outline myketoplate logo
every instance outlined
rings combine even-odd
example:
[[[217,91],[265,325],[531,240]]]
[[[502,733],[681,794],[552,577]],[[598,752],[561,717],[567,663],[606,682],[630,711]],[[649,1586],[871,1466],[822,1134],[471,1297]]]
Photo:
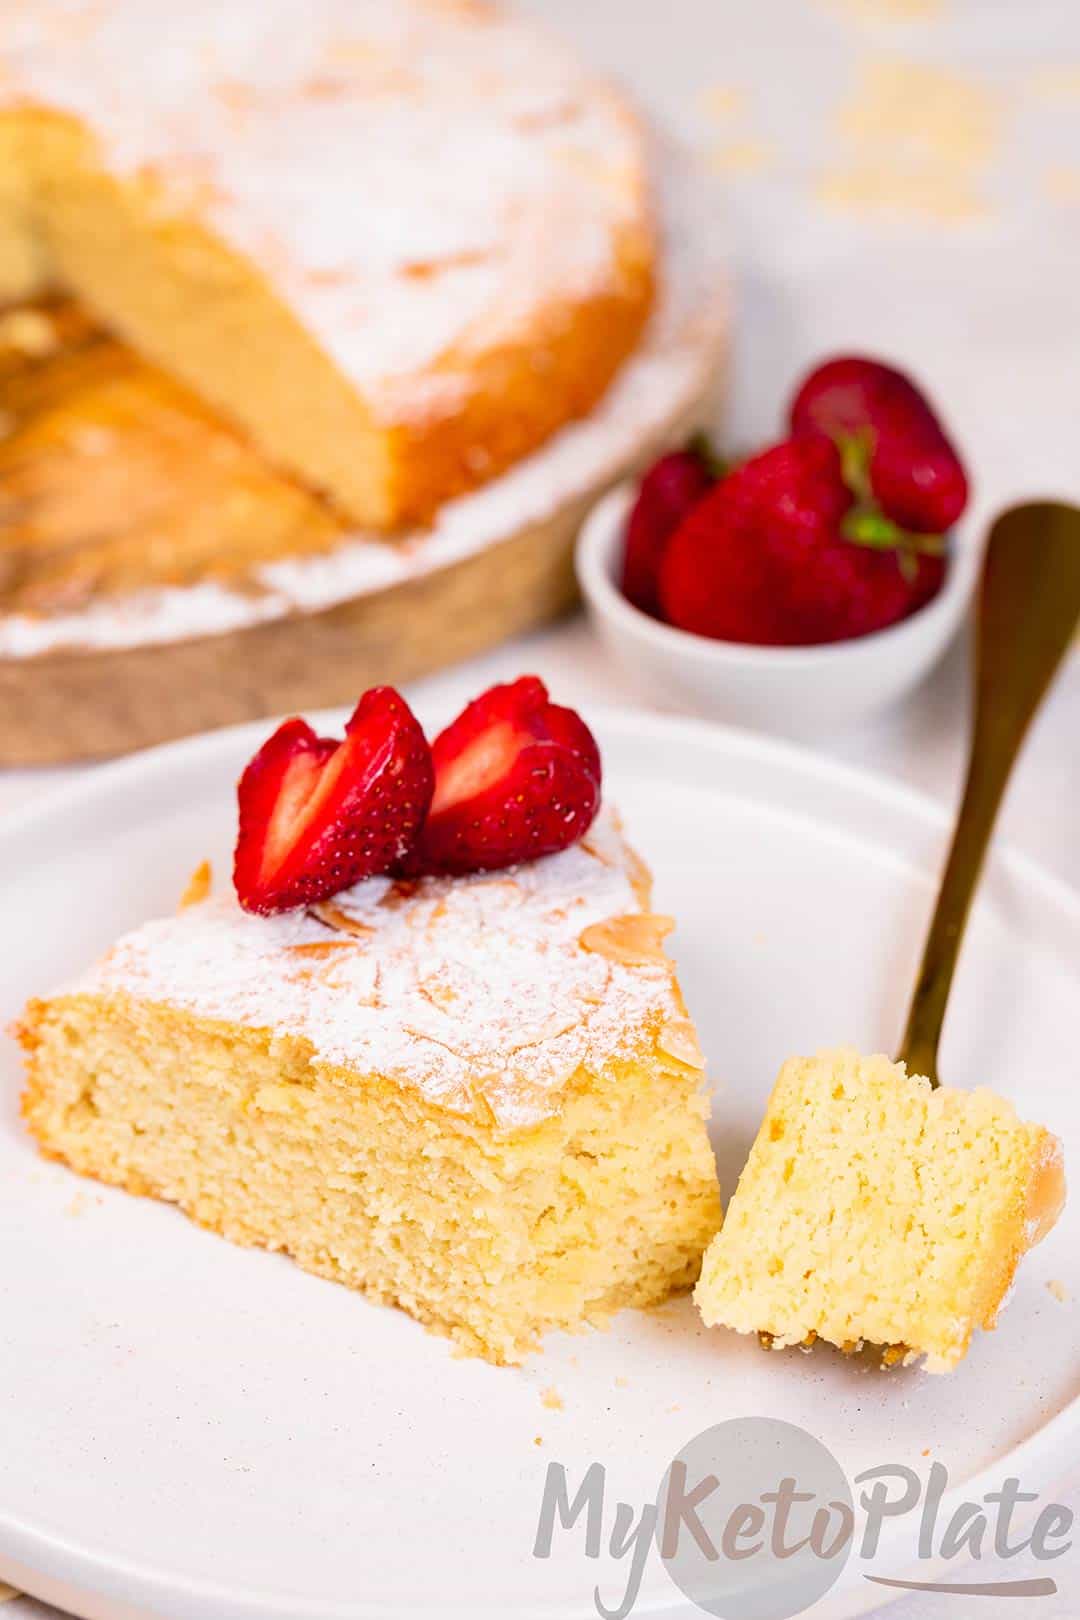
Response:
[[[1073,1513],[1060,1503],[1044,1502],[1012,1475],[976,1500],[945,1503],[950,1487],[948,1469],[936,1460],[922,1474],[906,1464],[883,1462],[849,1477],[823,1442],[794,1424],[752,1415],[715,1425],[694,1436],[670,1462],[653,1501],[636,1504],[618,1500],[603,1463],[595,1461],[576,1479],[556,1460],[547,1467],[532,1549],[534,1558],[550,1558],[556,1537],[577,1537],[584,1559],[606,1564],[603,1580],[590,1575],[594,1605],[601,1620],[625,1620],[634,1612],[649,1559],[657,1557],[676,1587],[698,1608],[720,1620],[788,1620],[817,1604],[835,1585],[852,1559],[859,1560],[865,1580],[894,1589],[953,1594],[959,1599],[1014,1597],[1034,1601],[1058,1591],[1053,1574],[979,1581],[979,1561],[1020,1558],[1050,1566],[1072,1550]],[[926,1580],[880,1567],[883,1533],[902,1519],[917,1532],[917,1559],[929,1565]],[[964,1578],[942,1578],[942,1567],[955,1561]]]

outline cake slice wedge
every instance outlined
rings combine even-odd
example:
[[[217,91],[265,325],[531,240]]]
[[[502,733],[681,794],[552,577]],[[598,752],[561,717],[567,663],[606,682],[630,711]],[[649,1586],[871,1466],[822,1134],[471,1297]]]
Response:
[[[368,529],[392,531],[426,525],[446,502],[491,480],[596,406],[639,342],[654,302],[658,254],[645,129],[630,104],[541,30],[490,5],[429,0],[308,0],[300,20],[296,0],[189,0],[164,49],[159,9],[140,0],[0,0],[0,302],[60,291],[246,435],[268,461],[328,497],[342,516]]]
[[[1011,1104],[988,1090],[931,1089],[930,1082],[882,1056],[866,1057],[842,1048],[786,1062],[774,1087],[764,1119],[719,1232],[707,1251],[695,1296],[705,1323],[764,1335],[776,1348],[823,1339],[848,1350],[864,1341],[887,1348],[886,1362],[924,1358],[927,1372],[948,1372],[965,1356],[975,1328],[992,1329],[1023,1255],[1051,1230],[1065,1202],[1062,1145],[1045,1128],[1020,1120]]]
[[[44,1152],[80,1172],[172,1203],[233,1242],[289,1252],[303,1267],[401,1307],[469,1352],[500,1363],[520,1360],[548,1329],[574,1329],[691,1286],[721,1216],[700,1054],[663,941],[671,922],[650,912],[649,878],[606,810],[579,844],[530,864],[468,877],[373,878],[310,908],[262,918],[243,912],[232,896],[206,895],[202,874],[179,913],[126,935],[80,985],[28,1006],[19,1032],[29,1067],[23,1114]]]

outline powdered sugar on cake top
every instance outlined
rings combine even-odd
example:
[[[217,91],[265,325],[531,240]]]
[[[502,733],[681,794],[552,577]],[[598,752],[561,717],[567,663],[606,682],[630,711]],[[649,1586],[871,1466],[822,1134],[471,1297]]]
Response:
[[[0,614],[0,658],[31,658],[63,649],[119,649],[224,633],[300,611],[313,612],[429,574],[552,516],[626,471],[650,440],[668,432],[674,419],[700,399],[716,369],[727,328],[722,219],[702,175],[677,152],[667,150],[658,163],[663,244],[659,302],[639,349],[627,362],[596,409],[584,420],[569,424],[542,448],[485,486],[442,507],[431,529],[393,544],[355,534],[325,556],[300,556],[254,569],[248,590],[215,581],[104,596],[82,611],[50,615]]]
[[[584,841],[562,853],[503,872],[401,885],[387,878],[369,879],[319,909],[262,919],[244,913],[231,895],[206,900],[125,936],[76,991],[117,992],[309,1041],[316,1058],[365,1073],[377,1071],[421,1090],[428,1099],[456,1112],[489,1117],[501,1128],[528,1126],[557,1111],[563,1087],[580,1064],[595,1068],[640,1046],[644,1024],[683,1019],[665,959],[624,962],[581,944],[582,931],[607,919],[641,913],[630,854],[612,818],[603,812]]]
[[[531,327],[539,310],[606,290],[614,283],[617,229],[644,219],[643,165],[636,123],[618,98],[542,32],[475,0],[192,0],[165,10],[149,0],[0,0],[0,99],[34,101],[75,114],[98,135],[106,165],[121,175],[153,177],[166,210],[196,214],[256,262],[342,370],[362,388],[378,419],[391,422],[425,410],[413,380],[449,352],[465,354]]]

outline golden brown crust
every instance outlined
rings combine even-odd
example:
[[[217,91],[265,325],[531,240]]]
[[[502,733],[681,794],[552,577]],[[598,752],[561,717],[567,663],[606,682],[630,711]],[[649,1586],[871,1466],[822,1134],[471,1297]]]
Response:
[[[0,316],[0,611],[32,614],[75,613],[97,600],[143,589],[185,586],[211,580],[242,587],[255,568],[288,557],[316,556],[332,551],[347,535],[346,525],[318,498],[266,465],[250,445],[183,388],[92,321],[84,307],[71,299],[41,299]],[[53,334],[51,344],[27,348],[17,317]]]
[[[661,448],[693,432],[711,413],[711,375],[704,365],[700,384],[664,422],[594,486],[566,502],[544,521],[519,528],[485,549],[442,569],[312,614],[296,613],[234,632],[116,650],[61,650],[32,658],[0,658],[0,764],[35,764],[96,757],[291,709],[314,708],[355,700],[357,690],[383,682],[401,683],[479,652],[569,610],[576,597],[572,560],[573,543],[584,516],[607,485],[645,465]],[[27,559],[18,565],[30,588],[50,593],[67,578],[62,553],[68,547],[74,581],[83,573],[78,551],[93,540],[77,525],[74,521],[55,533],[57,568],[43,555],[41,572]],[[128,533],[103,540],[104,557],[93,546],[86,569],[125,572],[123,558],[149,554],[152,525],[139,519]],[[276,531],[275,507],[261,506],[239,531],[236,553],[264,544]],[[155,491],[162,502],[185,487],[174,466],[168,483]],[[68,460],[56,475],[70,489],[73,468]],[[165,566],[184,568],[180,553]],[[114,539],[123,555],[110,552]]]
[[[539,447],[561,427],[588,414],[604,394],[621,365],[636,349],[655,297],[654,250],[650,233],[625,231],[619,255],[619,280],[609,291],[540,315],[530,342],[497,347],[468,358],[468,397],[442,416],[391,430],[394,506],[400,524],[424,524],[446,500],[475,489]],[[453,356],[444,363],[444,369],[458,371]]]
[[[440,409],[410,408],[400,422],[383,422],[377,406],[354,387],[275,292],[261,270],[198,221],[199,196],[192,195],[190,213],[181,215],[151,166],[132,180],[119,180],[106,170],[94,135],[76,119],[43,105],[0,110],[0,132],[14,135],[31,178],[32,208],[25,218],[41,266],[36,292],[61,289],[75,294],[140,351],[251,436],[270,462],[299,477],[352,521],[387,532],[428,521],[449,498],[475,488],[540,446],[555,430],[592,409],[637,343],[653,301],[656,244],[642,180],[637,219],[615,239],[612,284],[595,295],[568,295],[557,307],[536,310],[514,339],[485,346],[482,332],[470,340],[468,352],[450,353],[416,381],[416,395],[430,401],[432,384],[449,374],[455,379],[451,397]]]

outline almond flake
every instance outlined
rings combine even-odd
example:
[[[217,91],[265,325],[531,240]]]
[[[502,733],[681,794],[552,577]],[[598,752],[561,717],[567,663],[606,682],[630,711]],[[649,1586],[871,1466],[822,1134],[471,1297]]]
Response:
[[[180,909],[183,910],[201,903],[207,899],[210,894],[212,886],[212,868],[209,861],[204,860],[193,872],[183,893],[180,902]]]
[[[689,1067],[700,1070],[704,1068],[705,1062],[693,1025],[688,1017],[667,1021],[662,1025],[657,1038],[657,1044],[660,1050]]]
[[[662,942],[675,926],[672,917],[649,913],[631,913],[610,918],[587,927],[579,937],[580,947],[625,965],[638,965],[667,961]]]
[[[375,930],[372,926],[361,921],[339,907],[326,901],[315,904],[308,908],[309,914],[329,928],[361,937],[373,935]]]

